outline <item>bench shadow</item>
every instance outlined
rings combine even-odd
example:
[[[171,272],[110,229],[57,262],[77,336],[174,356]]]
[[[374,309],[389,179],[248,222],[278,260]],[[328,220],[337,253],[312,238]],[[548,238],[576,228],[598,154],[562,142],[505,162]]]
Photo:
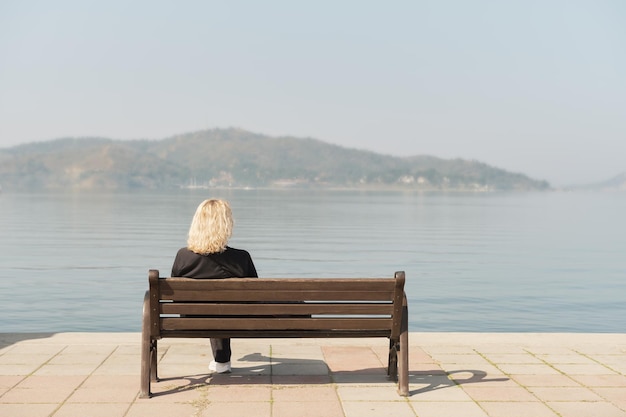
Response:
[[[257,353],[251,353],[236,360],[232,373],[219,374],[213,373],[206,373],[184,376],[176,376],[158,379],[160,384],[167,383],[155,390],[152,396],[158,396],[179,393],[213,385],[320,385],[334,383],[339,385],[361,383],[377,384],[396,383],[388,377],[384,367],[334,371],[330,370],[325,361],[314,359],[292,358],[273,358]],[[435,369],[422,371],[409,371],[409,384],[422,386],[409,391],[409,396],[462,385],[509,381],[507,377],[489,378],[485,371],[474,369],[463,369],[448,371]],[[452,374],[470,374],[464,378],[451,378]],[[246,362],[251,362],[250,366],[241,366]]]
[[[178,376],[162,378],[159,378],[158,382],[153,382],[151,397],[156,397],[180,393],[197,389],[209,385],[206,380],[210,378],[210,374],[195,374],[197,375]],[[172,383],[175,382],[173,386],[165,388],[158,385],[159,384],[168,383]],[[185,383],[181,382],[185,381]]]
[[[414,395],[462,385],[491,382],[504,382],[510,379],[506,377],[492,378],[487,378],[487,374],[485,371],[473,369],[466,369],[447,371],[436,369],[438,370],[429,370],[425,371],[409,372],[409,383],[412,384],[426,385],[421,388],[409,392],[410,396]],[[466,373],[471,374],[466,378],[451,378],[449,376],[460,373]]]

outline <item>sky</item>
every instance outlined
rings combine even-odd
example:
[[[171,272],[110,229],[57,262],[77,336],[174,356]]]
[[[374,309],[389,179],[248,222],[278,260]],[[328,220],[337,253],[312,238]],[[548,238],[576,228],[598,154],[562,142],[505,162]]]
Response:
[[[470,159],[560,185],[586,184],[606,180],[626,171],[626,1],[620,0],[481,0],[383,1],[353,0],[174,1],[0,0],[0,148],[64,137],[96,136],[117,139],[160,139],[198,130],[233,127],[272,136],[284,135],[318,139],[333,144],[399,156],[423,155]]]

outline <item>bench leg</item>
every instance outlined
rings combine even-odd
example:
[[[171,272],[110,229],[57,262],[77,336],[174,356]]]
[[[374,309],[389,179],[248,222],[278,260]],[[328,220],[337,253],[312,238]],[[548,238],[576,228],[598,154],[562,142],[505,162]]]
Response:
[[[151,396],[150,383],[153,376],[156,377],[156,340],[151,340],[150,332],[149,303],[148,292],[146,292],[144,299],[142,329],[141,356],[140,389],[139,398],[150,398]]]
[[[388,361],[388,365],[387,372],[388,378],[394,380],[392,381],[397,381],[398,361],[398,354],[397,356],[398,348],[398,342],[390,339],[390,343]]]
[[[158,376],[157,359],[157,340],[153,340],[151,343],[150,350],[150,378],[152,382],[158,382],[159,380]]]
[[[405,305],[403,308],[403,314],[400,338],[400,356],[398,362],[398,391],[401,396],[409,396],[409,361],[408,357],[409,351],[408,322],[408,308],[406,305],[406,297],[405,300]]]
[[[141,364],[141,388],[139,398],[150,398],[152,395],[150,388],[151,382],[158,382],[157,367],[157,340],[148,341],[142,341]]]
[[[151,394],[150,390],[151,374],[152,373],[151,369],[151,344],[149,340],[145,340],[148,336],[144,334],[142,338],[141,359],[141,372],[140,391],[139,398],[150,398]]]

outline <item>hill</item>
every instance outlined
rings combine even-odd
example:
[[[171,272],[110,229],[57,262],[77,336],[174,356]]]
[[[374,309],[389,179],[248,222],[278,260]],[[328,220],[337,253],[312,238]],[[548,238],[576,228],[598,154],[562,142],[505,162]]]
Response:
[[[573,189],[581,190],[600,191],[626,191],[626,171],[616,176],[605,181],[600,182],[596,183],[573,187]]]
[[[160,140],[135,140],[121,141],[103,138],[69,138],[27,144],[0,150],[0,183],[5,190],[38,189],[162,189],[182,187],[313,187],[394,188],[426,190],[471,190],[476,191],[549,189],[549,184],[518,173],[513,173],[478,162],[459,159],[447,160],[430,156],[397,157],[333,145],[312,138],[271,137],[236,129],[213,129],[174,136]]]

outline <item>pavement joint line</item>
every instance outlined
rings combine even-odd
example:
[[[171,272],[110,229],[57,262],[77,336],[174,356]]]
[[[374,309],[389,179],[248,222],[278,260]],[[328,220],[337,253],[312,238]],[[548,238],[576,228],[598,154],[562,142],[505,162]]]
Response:
[[[85,383],[103,363],[113,355],[115,351],[119,349],[119,345],[116,345],[114,349],[90,372],[76,388],[73,389],[65,399],[60,402],[58,406],[50,415],[52,417],[58,412],[61,407],[66,404],[68,399],[79,389],[85,384]],[[65,345],[65,347],[48,361],[46,363],[50,361],[55,357],[59,355],[69,347]],[[45,365],[43,363],[42,367]]]
[[[559,417],[562,417],[561,414],[551,407],[548,403],[543,401],[525,385],[517,383],[519,386],[525,390],[531,395],[536,398],[539,403],[542,403]],[[496,363],[492,361],[485,355],[480,352],[476,349],[473,349],[489,363],[495,367],[499,370],[511,380],[515,381],[515,378],[512,377],[512,374],[506,372],[499,367]],[[535,353],[531,352],[527,349],[522,349],[527,353],[536,359],[538,359],[557,371],[560,372],[559,370],[555,368],[550,364],[546,361],[538,357]],[[573,380],[569,375],[565,375],[569,378]],[[488,411],[481,407],[481,408],[486,412]],[[473,401],[477,402],[480,407],[480,404],[475,400]]]
[[[35,371],[36,372],[60,354],[68,347],[66,346],[65,345],[62,349],[57,352],[51,357],[50,358],[28,374],[26,375],[16,383],[8,390],[0,395],[0,399],[2,397],[23,382],[28,378],[34,375]],[[15,345],[13,345],[11,349],[7,352],[10,352],[16,349]],[[4,355],[6,352],[2,354]],[[56,412],[56,410],[52,413]]]
[[[616,373],[621,375],[622,373],[599,361],[591,357],[587,354],[581,352],[575,351],[575,352],[588,359],[589,359],[597,364],[602,366],[606,368],[612,372]]]

